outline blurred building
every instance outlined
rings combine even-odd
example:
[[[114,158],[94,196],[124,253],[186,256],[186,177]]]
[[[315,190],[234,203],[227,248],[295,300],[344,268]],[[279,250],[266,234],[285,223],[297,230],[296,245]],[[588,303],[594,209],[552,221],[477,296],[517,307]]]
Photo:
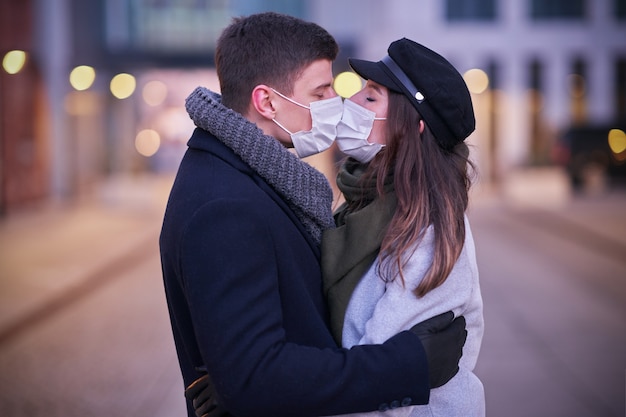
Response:
[[[48,116],[44,90],[42,68],[22,51],[33,51],[35,43],[33,25],[33,1],[4,1],[0,2],[0,56],[3,60],[3,65],[0,71],[0,215],[4,214],[10,207],[45,198],[48,194],[47,174],[49,166],[49,133],[46,123]]]
[[[340,40],[354,46],[356,53],[360,58],[378,60],[384,55],[390,42],[405,36],[419,42],[447,57],[463,75],[474,69],[485,71],[489,84],[485,92],[475,87],[473,96],[477,118],[477,130],[470,140],[475,144],[483,179],[495,181],[513,168],[550,163],[550,150],[556,134],[572,123],[607,122],[626,118],[626,0],[392,0],[381,2],[374,0],[344,1],[320,0],[313,2],[315,20],[327,28]]]
[[[186,95],[199,84],[217,87],[212,69],[215,40],[232,16],[272,10],[304,17],[305,2],[273,0],[257,1],[195,0],[0,0],[0,56],[4,59],[0,75],[0,216],[49,199],[68,200],[89,192],[102,178],[176,167],[191,127],[183,107]]]
[[[16,60],[22,50],[26,58],[19,72],[3,69],[0,75],[0,212],[11,212],[37,200],[72,198],[90,190],[91,185],[110,175],[172,170],[176,167],[192,128],[183,107],[185,97],[197,84],[217,89],[212,59],[216,38],[232,17],[271,9],[317,22],[329,30],[340,41],[341,53],[334,67],[337,73],[348,70],[347,56],[378,60],[384,55],[390,42],[406,36],[445,55],[471,83],[477,118],[477,130],[470,138],[485,181],[497,181],[519,167],[549,163],[549,152],[556,133],[567,125],[589,121],[610,121],[626,115],[626,0],[338,0],[0,0],[0,56]]]

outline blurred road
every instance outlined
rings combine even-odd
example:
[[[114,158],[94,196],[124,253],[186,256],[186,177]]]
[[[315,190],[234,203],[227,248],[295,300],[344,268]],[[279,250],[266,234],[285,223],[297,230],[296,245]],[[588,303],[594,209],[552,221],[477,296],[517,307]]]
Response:
[[[115,179],[95,190],[90,198],[67,207],[52,206],[18,215],[0,222],[0,415],[10,417],[104,416],[171,417],[185,415],[181,379],[179,375],[161,282],[157,238],[171,177],[142,177]],[[477,372],[485,384],[488,416],[610,417],[624,415],[626,363],[626,190],[572,198],[555,205],[512,205],[490,194],[474,196],[470,217],[477,246],[485,309],[486,332]]]
[[[483,293],[486,330],[476,372],[485,384],[488,416],[524,417],[531,416],[568,417],[595,417],[624,416],[626,371],[626,219],[626,191],[609,195],[576,198],[559,211],[529,208],[519,209],[496,204],[477,207],[470,213],[476,244]]]
[[[4,417],[32,416],[99,417],[173,417],[186,415],[182,387],[164,296],[158,252],[158,235],[171,179],[167,177],[116,178],[95,191],[91,197],[70,206],[54,206],[16,216],[0,225],[0,415]]]

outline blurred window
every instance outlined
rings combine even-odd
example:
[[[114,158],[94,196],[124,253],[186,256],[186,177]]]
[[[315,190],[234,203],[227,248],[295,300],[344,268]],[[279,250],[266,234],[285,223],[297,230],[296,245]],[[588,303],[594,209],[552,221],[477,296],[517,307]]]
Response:
[[[584,19],[586,16],[586,0],[531,0],[530,5],[530,15],[533,20],[575,20]]]
[[[164,53],[172,52],[203,53],[214,48],[217,39],[225,27],[230,24],[233,16],[242,16],[269,10],[305,18],[305,0],[115,0],[105,1],[105,36],[108,47],[112,50],[128,50]]]
[[[227,1],[233,14],[238,16],[243,15],[248,15],[268,11],[273,11],[286,14],[305,19],[307,19],[306,12],[306,6],[307,0],[232,0]]]
[[[586,121],[587,117],[587,96],[589,88],[587,80],[587,62],[581,57],[575,57],[572,62],[571,67],[571,71],[569,77],[569,84],[570,106],[571,119],[575,124],[580,124]]]
[[[543,65],[539,58],[533,58],[529,64],[529,83],[528,85],[531,90],[538,91],[542,91],[543,89],[542,76],[543,78]]]
[[[617,20],[626,20],[626,0],[614,0],[614,16],[615,16]]]
[[[529,162],[532,164],[540,164],[545,158],[545,139],[542,133],[542,116],[544,79],[545,71],[544,64],[540,58],[534,56],[528,64],[528,86],[529,90],[528,95],[528,115],[530,136],[529,151]]]
[[[500,88],[500,81],[499,77],[500,73],[500,65],[497,59],[490,59],[487,64],[486,70],[489,80],[489,86],[492,90]]]
[[[496,7],[495,0],[447,0],[445,12],[447,21],[492,21],[496,19]]]
[[[618,58],[615,64],[615,86],[616,84],[615,92],[616,96],[615,99],[617,106],[617,118],[622,120],[626,120],[626,57]]]

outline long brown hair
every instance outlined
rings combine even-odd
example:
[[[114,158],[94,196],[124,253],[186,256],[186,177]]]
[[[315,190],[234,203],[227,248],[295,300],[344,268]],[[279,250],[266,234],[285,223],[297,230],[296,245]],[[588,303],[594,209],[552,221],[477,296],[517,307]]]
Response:
[[[397,202],[397,208],[382,242],[380,253],[381,260],[380,265],[388,265],[379,271],[385,280],[398,274],[404,283],[403,266],[411,255],[410,251],[423,238],[428,226],[432,225],[434,232],[434,259],[424,278],[414,291],[418,298],[442,284],[449,275],[463,248],[465,236],[464,214],[468,205],[468,194],[471,183],[470,172],[474,172],[474,166],[468,158],[469,151],[466,143],[461,143],[451,150],[446,150],[440,147],[427,125],[421,134],[419,130],[421,117],[402,94],[389,91],[389,97],[386,127],[387,145],[370,163],[364,175],[364,180],[375,178],[379,197],[384,198],[383,186],[387,176],[392,175]]]

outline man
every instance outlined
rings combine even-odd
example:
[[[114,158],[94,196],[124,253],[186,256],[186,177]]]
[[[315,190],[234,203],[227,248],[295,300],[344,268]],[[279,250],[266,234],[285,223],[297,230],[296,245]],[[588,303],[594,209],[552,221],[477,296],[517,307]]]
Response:
[[[461,318],[440,332],[452,320],[446,317],[395,336],[382,345],[358,346],[348,351],[337,347],[329,330],[329,318],[322,290],[319,246],[322,229],[334,226],[331,214],[332,191],[324,176],[285,149],[293,146],[301,157],[315,152],[318,140],[324,149],[332,143],[333,127],[341,113],[340,100],[332,90],[332,63],[339,49],[334,39],[321,26],[271,12],[235,19],[217,41],[216,63],[222,96],[198,87],[187,100],[187,109],[198,128],[192,135],[171,192],[160,240],[163,274],[174,337],[185,387],[209,372],[212,405],[199,413],[211,410],[210,415],[267,416],[315,416],[361,412],[427,403],[430,388],[442,385],[456,373],[465,335],[464,322]],[[193,403],[188,401],[188,414],[194,416]]]

